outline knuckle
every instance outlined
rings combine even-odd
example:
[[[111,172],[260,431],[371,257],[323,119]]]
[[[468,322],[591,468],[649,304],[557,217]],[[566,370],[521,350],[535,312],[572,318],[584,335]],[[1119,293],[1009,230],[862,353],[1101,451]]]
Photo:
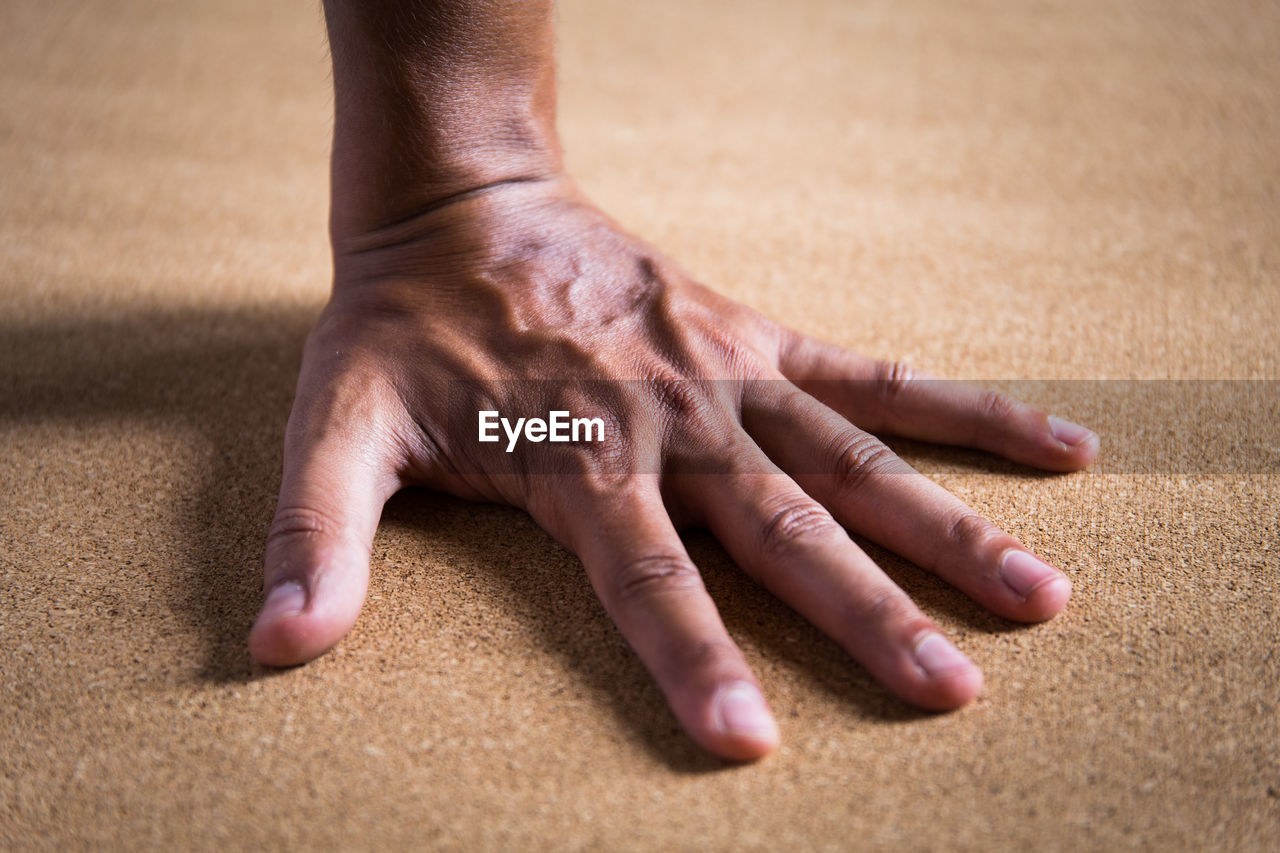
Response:
[[[545,472],[571,478],[579,486],[583,494],[593,500],[604,501],[634,489],[641,476],[655,474],[660,469],[660,459],[656,450],[642,441],[637,442],[612,419],[604,416],[606,441],[595,441],[564,445],[557,448],[555,453],[539,458],[539,464],[545,465]],[[554,491],[561,485],[557,480],[551,480],[544,485]]]
[[[854,604],[852,608],[852,617],[856,624],[869,628],[877,633],[886,634],[900,634],[905,637],[912,636],[932,627],[932,623],[921,613],[915,605],[902,591],[895,588],[885,588]]]
[[[1011,417],[1018,410],[1019,402],[1006,393],[992,390],[988,390],[981,393],[977,402],[977,412],[982,421],[1002,421]]]
[[[827,533],[838,527],[829,512],[817,502],[807,498],[793,498],[772,513],[761,531],[761,550],[769,555],[784,552],[807,540]]]
[[[963,572],[972,565],[976,555],[981,553],[991,541],[1006,534],[989,521],[971,510],[966,508],[953,517],[948,524],[944,541],[947,545],[938,549],[934,558],[925,568],[938,576],[951,577]]]
[[[764,328],[773,334],[780,362],[789,366],[794,372],[804,375],[811,372],[815,348],[811,339],[787,326],[762,317],[766,324]]]
[[[671,554],[651,554],[628,560],[619,566],[614,578],[616,604],[625,605],[650,599],[654,597],[681,591],[701,590],[703,586],[700,574],[687,556]]]
[[[1001,534],[1000,530],[991,522],[971,510],[966,510],[957,515],[949,524],[947,539],[953,546],[952,550],[958,552],[972,552],[996,536]]]
[[[322,511],[311,508],[296,506],[281,507],[276,513],[268,531],[268,544],[276,544],[286,541],[337,535],[342,529],[336,520]]]
[[[741,662],[741,653],[730,640],[712,640],[708,639],[678,647],[674,652],[672,663],[676,669],[687,672],[714,670]]]
[[[712,403],[697,382],[685,378],[664,376],[650,380],[651,392],[656,399],[661,411],[676,423],[710,420]]]
[[[834,474],[842,488],[848,492],[855,491],[877,474],[886,472],[896,465],[897,457],[884,443],[871,434],[861,431],[856,431],[846,439],[834,458]]]
[[[874,380],[877,395],[883,405],[891,405],[915,378],[915,371],[909,365],[898,361],[883,360],[875,363]]]

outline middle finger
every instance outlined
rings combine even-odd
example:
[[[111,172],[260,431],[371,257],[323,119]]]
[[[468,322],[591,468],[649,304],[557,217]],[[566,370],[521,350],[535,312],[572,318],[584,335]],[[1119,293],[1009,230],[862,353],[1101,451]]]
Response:
[[[744,433],[729,453],[731,469],[724,473],[675,475],[672,485],[687,505],[704,521],[739,566],[834,639],[895,693],[921,707],[940,709],[954,708],[976,697],[982,686],[982,673],[955,648],[897,585],[855,544],[832,516],[771,462]]]

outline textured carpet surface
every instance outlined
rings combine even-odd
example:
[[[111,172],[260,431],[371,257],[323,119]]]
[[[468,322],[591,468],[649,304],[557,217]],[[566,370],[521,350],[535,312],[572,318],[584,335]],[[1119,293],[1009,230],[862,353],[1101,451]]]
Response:
[[[687,544],[781,718],[783,750],[757,765],[728,767],[700,753],[679,731],[655,687],[592,597],[578,563],[519,512],[412,492],[391,501],[374,546],[371,600],[350,638],[311,666],[275,673],[251,665],[243,642],[259,603],[262,544],[279,480],[281,439],[304,335],[325,299],[329,71],[318,5],[308,0],[6,0],[0,13],[0,841],[4,849],[177,847],[763,849],[1276,849],[1280,844],[1279,440],[1274,380],[1280,375],[1280,6],[1273,2],[846,2],[565,2],[560,9],[562,128],[570,165],[596,201],[714,286],[801,330],[943,375],[988,380],[1126,380],[1026,384],[1032,401],[1098,426],[1105,444],[1096,469],[1046,477],[980,454],[896,442],[912,462],[1067,570],[1077,593],[1063,617],[1033,628],[1007,624],[893,554],[870,551],[987,672],[985,695],[958,714],[921,715],[886,693],[830,641],[737,572],[710,537],[690,532]]]

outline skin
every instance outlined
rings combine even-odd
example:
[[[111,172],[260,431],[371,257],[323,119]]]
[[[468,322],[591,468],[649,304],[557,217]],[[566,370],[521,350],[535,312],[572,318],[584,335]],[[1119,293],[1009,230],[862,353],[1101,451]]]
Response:
[[[694,525],[710,529],[742,569],[829,634],[893,692],[917,706],[941,710],[961,706],[981,692],[982,675],[848,536],[850,528],[937,574],[998,615],[1025,623],[1048,619],[1065,607],[1072,585],[1064,575],[894,455],[873,432],[981,448],[1039,468],[1065,472],[1086,466],[1098,452],[1095,434],[1007,397],[954,383],[930,382],[904,366],[869,359],[801,335],[701,286],[653,247],[628,234],[586,199],[563,169],[556,135],[551,3],[486,0],[330,0],[325,7],[333,55],[336,99],[331,222],[335,276],[332,298],[308,340],[285,441],[285,471],[265,557],[266,602],[248,640],[254,658],[270,666],[295,665],[319,656],[351,630],[366,597],[372,541],[384,502],[408,484],[520,507],[577,556],[606,610],[655,678],[684,728],[703,747],[728,759],[756,759],[777,747],[779,734],[755,677],[726,631],[676,531]],[[522,443],[514,454],[477,440],[476,411],[483,407],[510,416],[541,416],[558,409],[607,421],[607,441],[575,444]]]

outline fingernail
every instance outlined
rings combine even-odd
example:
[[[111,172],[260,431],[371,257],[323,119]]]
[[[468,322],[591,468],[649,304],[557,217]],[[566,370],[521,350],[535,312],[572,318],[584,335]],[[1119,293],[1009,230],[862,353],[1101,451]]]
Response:
[[[1080,445],[1094,435],[1093,431],[1085,427],[1054,416],[1049,416],[1048,421],[1052,433],[1059,442],[1072,447]]]
[[[759,739],[770,740],[776,739],[778,732],[775,721],[765,705],[764,700],[758,689],[748,683],[738,683],[722,690],[717,699],[716,714],[718,727],[722,732]]]
[[[939,633],[930,633],[916,646],[915,655],[917,664],[931,677],[935,678],[951,674],[964,669],[969,669],[974,666],[970,660]]]
[[[1048,582],[1065,577],[1056,569],[1026,551],[1010,550],[1003,558],[1000,568],[1000,574],[1006,585],[1022,598],[1028,598],[1034,590]]]
[[[269,592],[258,618],[258,623],[263,624],[283,617],[296,615],[302,611],[306,604],[307,596],[305,589],[298,583],[293,581],[286,581],[277,585]]]

